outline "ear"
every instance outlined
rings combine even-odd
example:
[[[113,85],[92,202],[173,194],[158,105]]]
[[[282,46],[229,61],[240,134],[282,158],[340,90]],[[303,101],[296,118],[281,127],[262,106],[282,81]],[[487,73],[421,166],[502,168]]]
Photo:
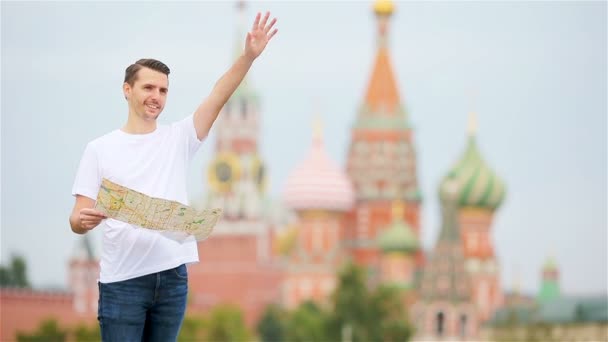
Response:
[[[128,100],[130,96],[131,92],[131,86],[126,82],[124,83],[123,84],[123,93],[125,97],[126,100]]]

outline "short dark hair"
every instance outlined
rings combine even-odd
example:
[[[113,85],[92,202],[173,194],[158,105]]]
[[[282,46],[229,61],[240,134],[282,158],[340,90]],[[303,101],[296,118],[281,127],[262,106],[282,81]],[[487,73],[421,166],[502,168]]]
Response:
[[[170,74],[170,70],[168,66],[161,62],[157,60],[153,59],[141,59],[126,68],[125,73],[125,77],[124,82],[132,86],[137,79],[137,74],[140,69],[144,67],[160,72],[168,76]]]

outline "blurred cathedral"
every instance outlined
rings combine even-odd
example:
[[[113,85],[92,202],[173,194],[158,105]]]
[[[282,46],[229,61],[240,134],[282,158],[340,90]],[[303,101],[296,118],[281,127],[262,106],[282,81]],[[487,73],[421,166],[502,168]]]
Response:
[[[391,283],[406,290],[413,317],[419,339],[467,338],[476,336],[481,323],[487,320],[502,303],[503,296],[500,285],[500,269],[494,253],[491,230],[493,215],[504,199],[505,186],[480,155],[475,136],[475,114],[470,115],[469,139],[462,156],[447,173],[439,188],[443,214],[441,231],[434,249],[427,255],[421,247],[420,213],[422,200],[417,174],[416,149],[410,114],[401,98],[390,56],[390,24],[395,5],[389,1],[376,1],[373,8],[376,19],[376,54],[366,90],[355,116],[345,169],[336,164],[325,150],[320,119],[316,121],[309,152],[293,170],[285,183],[280,201],[273,203],[265,193],[266,175],[263,159],[259,153],[259,136],[261,121],[260,97],[247,78],[224,107],[216,125],[215,157],[208,168],[209,191],[203,203],[205,207],[223,206],[225,214],[210,239],[199,244],[201,262],[190,267],[191,300],[189,310],[203,313],[219,303],[234,303],[243,309],[248,323],[254,323],[268,303],[277,303],[291,309],[309,298],[323,303],[336,287],[336,272],[348,260],[366,268],[372,286],[382,283]],[[239,1],[238,10],[242,19],[245,5]],[[241,18],[237,42],[241,41],[243,26]],[[236,44],[236,54],[243,49]]]

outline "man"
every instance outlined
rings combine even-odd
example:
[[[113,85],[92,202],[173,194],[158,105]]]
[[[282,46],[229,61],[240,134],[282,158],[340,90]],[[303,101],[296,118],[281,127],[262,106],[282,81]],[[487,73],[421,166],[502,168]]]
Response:
[[[184,234],[148,230],[106,217],[94,208],[102,177],[148,195],[187,204],[186,175],[188,163],[200,146],[224,105],[243,79],[253,63],[277,31],[272,29],[277,19],[270,21],[268,11],[263,18],[257,14],[251,31],[247,35],[243,53],[232,66],[218,81],[208,97],[202,102],[193,115],[167,126],[157,125],[157,119],[164,107],[167,98],[169,68],[161,62],[153,59],[142,59],[126,69],[123,91],[129,107],[128,120],[124,126],[90,142],[87,146],[81,160],[72,191],[76,199],[70,219],[71,228],[75,233],[84,234],[98,226],[103,226],[103,247],[100,264],[98,317],[103,341],[175,341],[185,314],[187,291],[187,270],[185,264],[199,261],[196,240]]]

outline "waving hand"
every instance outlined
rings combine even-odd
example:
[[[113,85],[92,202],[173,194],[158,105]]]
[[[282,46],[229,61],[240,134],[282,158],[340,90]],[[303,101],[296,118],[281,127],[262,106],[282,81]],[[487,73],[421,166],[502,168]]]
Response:
[[[271,30],[278,19],[274,18],[268,23],[270,13],[267,12],[261,20],[261,13],[258,13],[253,24],[251,32],[247,33],[244,53],[248,58],[255,59],[260,55],[272,37],[277,33],[277,29]]]

